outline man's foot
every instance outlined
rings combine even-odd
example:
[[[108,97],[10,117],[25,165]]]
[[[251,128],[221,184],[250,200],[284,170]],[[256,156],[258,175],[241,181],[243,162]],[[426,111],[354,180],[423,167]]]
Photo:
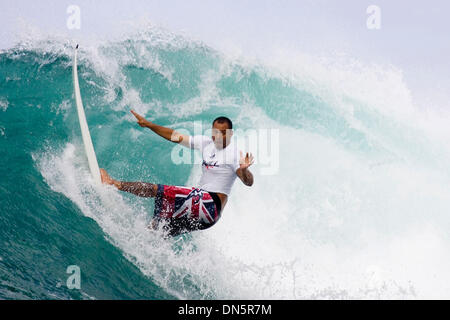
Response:
[[[105,169],[101,168],[100,170],[101,178],[102,183],[111,185],[112,183],[113,185],[113,179],[111,179],[111,178],[108,174]]]

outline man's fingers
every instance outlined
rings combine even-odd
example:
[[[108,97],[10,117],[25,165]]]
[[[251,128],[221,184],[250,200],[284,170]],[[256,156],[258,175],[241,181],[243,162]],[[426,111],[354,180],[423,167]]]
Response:
[[[241,149],[240,152],[240,159],[241,157],[240,163],[246,166],[247,167],[253,164],[254,162],[254,158],[251,152],[245,152],[245,158]]]
[[[247,161],[251,161],[253,158],[253,156],[251,152],[246,152],[245,156],[245,160]],[[240,153],[241,158],[244,158],[243,153],[241,150]]]
[[[141,117],[139,114],[132,110],[129,111],[139,120]]]

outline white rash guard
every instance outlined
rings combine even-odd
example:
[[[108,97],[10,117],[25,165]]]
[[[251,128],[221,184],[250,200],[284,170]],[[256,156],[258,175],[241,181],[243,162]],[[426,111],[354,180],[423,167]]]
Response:
[[[232,138],[229,145],[223,149],[217,149],[211,137],[200,135],[193,136],[189,136],[189,144],[190,148],[199,150],[202,154],[202,174],[199,187],[207,191],[226,194],[228,196],[237,176],[236,170],[240,167],[239,160],[239,153],[236,145]]]

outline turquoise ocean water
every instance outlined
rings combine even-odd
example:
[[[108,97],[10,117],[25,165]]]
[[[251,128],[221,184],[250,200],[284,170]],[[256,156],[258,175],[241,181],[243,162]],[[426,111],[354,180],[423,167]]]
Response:
[[[150,29],[118,40],[81,45],[79,56],[79,73],[81,92],[99,165],[117,179],[194,186],[199,176],[198,166],[187,164],[176,165],[171,159],[173,144],[138,126],[129,112],[130,107],[158,124],[194,132],[194,123],[201,123],[206,131],[214,117],[225,115],[231,118],[241,137],[249,130],[278,130],[277,154],[278,170],[270,175],[262,170],[267,164],[257,162],[253,167],[255,185],[250,189],[237,181],[220,222],[209,230],[166,240],[145,229],[153,210],[153,200],[140,198],[108,188],[96,188],[91,181],[83,148],[74,99],[71,72],[74,43],[56,39],[27,41],[0,52],[0,299],[218,299],[413,298],[450,297],[450,236],[450,171],[448,165],[450,158],[449,132],[445,120],[416,106],[399,70],[395,68],[302,55],[264,61],[222,52],[198,41],[162,30]],[[66,268],[71,265],[80,266],[81,289],[68,289]]]

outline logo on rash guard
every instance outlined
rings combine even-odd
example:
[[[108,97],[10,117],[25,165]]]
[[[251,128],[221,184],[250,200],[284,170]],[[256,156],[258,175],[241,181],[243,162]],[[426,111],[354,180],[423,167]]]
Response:
[[[213,167],[219,167],[219,164],[218,166],[217,161],[213,162],[207,162],[204,160],[203,159],[202,166],[205,166],[207,170],[208,169],[209,169]]]

